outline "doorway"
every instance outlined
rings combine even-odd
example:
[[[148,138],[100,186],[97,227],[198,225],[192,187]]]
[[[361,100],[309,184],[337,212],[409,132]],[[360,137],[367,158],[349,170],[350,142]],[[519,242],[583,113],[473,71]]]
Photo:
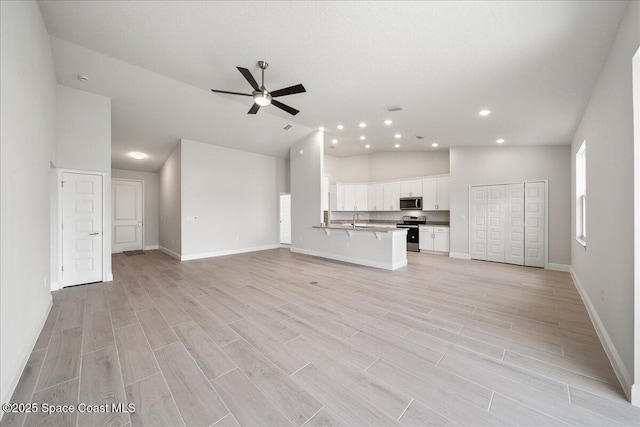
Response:
[[[280,194],[280,243],[290,245],[291,243],[291,194]]]
[[[61,181],[61,222],[62,242],[61,255],[62,261],[60,282],[62,286],[69,286],[103,281],[104,225],[103,176],[99,174],[68,172],[63,172]]]
[[[119,179],[112,179],[112,239],[112,253],[119,253],[125,251],[142,250],[144,246],[144,225],[143,218],[144,182],[139,180]]]

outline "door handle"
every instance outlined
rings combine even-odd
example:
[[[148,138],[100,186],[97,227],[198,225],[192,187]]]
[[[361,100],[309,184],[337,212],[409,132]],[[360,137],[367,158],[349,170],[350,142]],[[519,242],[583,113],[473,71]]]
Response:
[[[97,235],[101,234],[98,232],[94,232],[96,233],[89,233],[89,235]]]

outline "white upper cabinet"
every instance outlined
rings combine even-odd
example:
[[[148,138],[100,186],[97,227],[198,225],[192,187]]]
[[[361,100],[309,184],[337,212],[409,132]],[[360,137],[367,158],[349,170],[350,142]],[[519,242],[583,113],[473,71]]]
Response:
[[[450,210],[449,195],[449,187],[450,177],[441,177],[439,178],[434,178],[422,179],[423,211],[444,210]]]
[[[346,211],[350,211],[355,210],[356,200],[355,185],[351,184],[344,184],[344,207],[342,210]]]
[[[400,193],[400,197],[420,197],[423,195],[422,180],[410,180],[408,181],[401,181],[400,184],[401,188]]]
[[[384,183],[383,190],[384,209],[381,210],[390,211],[400,211],[399,204],[401,186],[399,182],[392,182],[390,183]]]
[[[384,193],[383,184],[368,184],[368,211],[379,211],[384,210]]]
[[[355,184],[355,211],[364,211],[368,210],[368,184]]]
[[[337,182],[336,187],[336,201],[334,210],[337,211],[344,211],[345,209],[345,185]]]
[[[352,184],[336,183],[336,200],[335,207],[332,206],[334,211],[365,211],[370,210],[368,207],[368,184]]]

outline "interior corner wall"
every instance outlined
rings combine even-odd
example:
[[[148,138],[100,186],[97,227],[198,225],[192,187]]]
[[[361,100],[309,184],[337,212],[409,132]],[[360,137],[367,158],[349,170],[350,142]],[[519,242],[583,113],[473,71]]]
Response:
[[[127,179],[139,180],[144,182],[144,216],[143,220],[144,228],[144,249],[158,249],[159,241],[159,228],[158,224],[159,220],[159,174],[156,172],[145,172],[116,169],[112,169],[111,173],[112,179],[120,178]]]
[[[182,213],[181,206],[181,143],[178,143],[163,165],[159,172],[159,196],[158,200],[159,212],[159,249],[175,258],[180,259],[182,251],[181,240],[181,217]]]
[[[105,277],[112,278],[111,255],[111,109],[111,99],[106,97],[82,91],[61,85],[57,85],[56,116],[57,151],[55,165],[60,169],[69,169],[105,173],[104,200],[105,229],[102,234],[105,241],[104,261]],[[57,271],[61,270],[58,265]]]
[[[597,81],[571,145],[572,179],[571,231],[572,273],[585,301],[600,337],[625,391],[629,393],[634,373],[634,255],[633,230],[640,225],[637,217],[634,224],[633,189],[634,168],[633,159],[634,134],[632,84],[632,59],[640,44],[640,2],[630,2],[604,66]],[[585,248],[575,241],[575,153],[586,139],[586,189],[587,193],[586,222],[587,244]]]
[[[1,161],[0,174],[0,310],[0,399],[3,404],[9,401],[43,325],[51,305],[51,296],[49,287],[50,259],[50,162],[55,160],[56,130],[56,78],[48,35],[37,4],[33,2],[4,2],[0,3],[0,157]]]
[[[182,209],[182,259],[185,260],[274,248],[279,246],[279,218],[278,214],[279,194],[285,191],[286,163],[284,159],[183,139],[181,143]]]
[[[469,186],[511,183],[548,179],[548,209],[549,263],[570,265],[570,170],[569,145],[564,146],[488,147],[451,147],[450,152],[450,237],[451,253],[469,254]]]
[[[323,132],[317,131],[293,146],[290,150],[291,178],[291,251],[315,249],[313,241],[318,231],[311,228],[322,223],[321,192],[321,184],[323,173],[324,151],[324,137]]]

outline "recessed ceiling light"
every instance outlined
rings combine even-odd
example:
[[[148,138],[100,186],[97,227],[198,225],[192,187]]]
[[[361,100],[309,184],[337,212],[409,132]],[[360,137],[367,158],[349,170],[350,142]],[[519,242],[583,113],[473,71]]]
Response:
[[[437,143],[432,143],[432,145],[431,143],[432,147],[438,147],[439,144]]]
[[[338,143],[338,140],[337,139],[333,139],[332,141],[332,145],[333,143],[334,145]]]
[[[386,119],[385,121],[384,119],[384,124],[387,125],[391,125],[393,123],[392,120],[388,119]]]
[[[148,157],[148,155],[144,153],[140,152],[132,152],[128,155],[134,159],[138,160],[142,160]]]
[[[338,126],[337,124],[337,129],[341,130],[345,127],[343,125],[339,124]]]
[[[496,143],[501,144],[505,142],[505,140],[503,139],[498,139],[497,138]]]
[[[399,148],[400,146],[401,145],[396,143],[394,146],[395,148]]]
[[[393,136],[397,139],[401,138],[402,135],[398,133]]]
[[[321,127],[318,128],[318,130],[323,131],[325,131],[325,128],[321,126]]]
[[[364,128],[366,127],[366,123],[362,122],[360,124],[359,122],[359,126],[360,128]]]
[[[364,136],[360,136],[360,140],[364,140],[367,138]]]
[[[477,113],[481,116],[487,116],[491,114],[491,111],[487,109],[482,109],[484,110],[481,110]]]
[[[371,145],[367,144],[366,143],[365,148],[369,149],[371,147],[369,146]]]

